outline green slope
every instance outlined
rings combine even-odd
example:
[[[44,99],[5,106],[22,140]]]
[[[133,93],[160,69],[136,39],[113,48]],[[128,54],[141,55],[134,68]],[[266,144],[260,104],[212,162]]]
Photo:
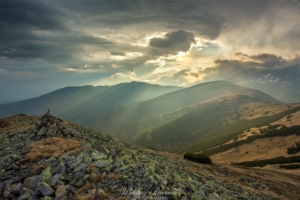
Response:
[[[88,122],[88,125],[104,132],[128,141],[142,131],[146,131],[176,118],[191,111],[194,108],[188,108],[188,107],[225,95],[231,95],[236,94],[247,95],[259,99],[259,101],[266,102],[280,103],[279,101],[264,93],[259,91],[235,85],[226,81],[215,81],[196,85],[188,88],[173,92],[145,101],[136,103],[126,106],[122,106],[107,112],[104,114]]]
[[[225,97],[223,101],[213,101],[202,104],[196,107],[193,111],[151,130],[139,135],[132,140],[132,142],[143,146],[151,147],[162,150],[179,153],[188,152],[196,152],[200,151],[223,144],[235,138],[245,130],[254,127],[258,127],[269,124],[271,122],[275,121],[292,112],[300,108],[288,109],[282,112],[270,116],[264,115],[260,117],[247,119],[242,117],[246,113],[251,114],[252,110],[241,109],[237,109],[251,102],[257,102],[261,104],[259,108],[262,110],[266,107],[274,106],[275,107],[280,105],[272,103],[260,103],[258,99],[244,95],[240,95],[235,97],[234,101],[227,101]]]

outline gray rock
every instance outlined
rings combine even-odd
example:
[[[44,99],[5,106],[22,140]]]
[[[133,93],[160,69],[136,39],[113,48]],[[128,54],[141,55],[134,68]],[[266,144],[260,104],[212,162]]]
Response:
[[[37,188],[36,191],[35,189],[32,195],[32,199],[39,199],[44,196],[43,195]]]
[[[53,173],[54,174],[61,174],[61,175],[65,173],[66,169],[66,166],[62,163],[60,163],[62,162],[58,163],[56,167],[54,168]]]
[[[40,182],[38,185],[38,187],[40,191],[44,196],[48,196],[53,194],[54,192],[54,191],[48,184],[44,182]]]
[[[78,188],[83,186],[84,184],[84,183],[81,179],[77,181],[74,185],[75,186]]]
[[[206,196],[204,192],[200,189],[198,189],[200,190],[196,192],[192,195],[192,199],[195,200],[201,200],[205,198]]]
[[[0,186],[0,191],[2,194],[7,186],[7,183],[6,182],[2,182]]]
[[[19,183],[15,185],[14,184],[11,188],[10,186],[10,193],[17,195],[19,195],[21,191],[22,187],[22,185],[23,184]]]
[[[46,137],[55,137],[56,135],[56,130],[50,129],[46,132]]]
[[[93,161],[95,161],[102,160],[107,158],[107,154],[106,154],[102,152],[97,151],[93,151],[91,154],[91,157]]]
[[[68,163],[69,167],[72,169],[73,169],[79,165],[83,162],[83,156],[84,155],[80,154],[76,157],[77,158],[73,160]]]
[[[86,175],[82,172],[78,171],[79,172],[75,172],[74,177],[76,180],[83,179],[83,177]]]
[[[206,199],[207,200],[223,200],[217,193],[213,193],[209,195]]]
[[[38,134],[37,132],[38,136],[44,136],[47,130],[46,127],[42,127],[38,132]]]
[[[100,169],[107,167],[109,164],[107,160],[103,161],[101,161],[94,164],[94,166]]]
[[[29,193],[25,193],[27,194],[24,194],[17,199],[18,200],[26,200],[31,198],[31,195]]]
[[[53,187],[54,186],[56,186],[59,180],[61,175],[59,174],[57,174],[52,177],[51,178],[49,181],[49,185]]]
[[[49,165],[43,172],[41,175],[41,180],[44,182],[49,183],[50,180],[52,176],[51,172],[51,168]]]
[[[25,179],[23,183],[23,187],[27,189],[32,189],[37,178],[36,176],[32,176],[34,177],[29,177]]]
[[[87,169],[88,165],[89,164],[83,163],[82,163],[73,170],[77,172],[78,171],[84,172],[84,173],[88,171]]]

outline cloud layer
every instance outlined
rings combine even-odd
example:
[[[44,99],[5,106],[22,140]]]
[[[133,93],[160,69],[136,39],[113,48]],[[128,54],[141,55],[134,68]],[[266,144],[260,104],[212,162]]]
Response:
[[[181,1],[163,0],[147,0],[143,1],[135,0],[113,1],[107,0],[93,1],[71,0],[36,1],[32,0],[1,0],[0,5],[0,91],[8,98],[26,98],[45,93],[58,88],[70,85],[101,84],[114,84],[119,82],[135,80],[166,85],[176,85],[187,86],[209,80],[228,77],[230,74],[254,68],[275,69],[299,64],[300,43],[300,5],[298,1],[288,0],[280,1],[264,0],[244,1],[232,0],[228,1],[216,0],[211,1],[201,0]],[[17,91],[27,91],[23,93]]]

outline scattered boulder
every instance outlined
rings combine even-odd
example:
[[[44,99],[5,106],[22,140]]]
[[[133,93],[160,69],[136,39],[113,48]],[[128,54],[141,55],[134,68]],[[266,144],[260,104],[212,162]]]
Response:
[[[38,185],[38,188],[41,193],[45,196],[48,196],[53,194],[54,192],[54,191],[48,184],[44,182],[40,182]]]

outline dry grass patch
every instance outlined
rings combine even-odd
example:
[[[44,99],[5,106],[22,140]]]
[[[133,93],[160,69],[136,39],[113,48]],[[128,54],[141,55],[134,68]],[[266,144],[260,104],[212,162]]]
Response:
[[[99,189],[98,193],[95,195],[101,198],[99,199],[110,199],[110,194],[106,193],[104,190],[100,189]]]
[[[88,164],[88,171],[91,172],[95,167],[93,164]]]
[[[92,183],[88,182],[86,182],[86,184],[80,188],[78,189],[77,193],[79,194],[84,192],[88,190],[93,188],[93,187]]]
[[[36,142],[31,143],[29,147],[31,149],[29,153],[26,155],[25,159],[19,161],[19,164],[29,161],[33,161],[34,162],[44,158],[49,158],[53,155],[57,155],[61,156],[68,153],[74,154],[72,153],[77,153],[77,154],[84,149],[83,147],[83,143],[79,141],[74,139],[70,139],[59,137],[53,137],[51,138],[46,138]]]
[[[88,191],[89,190],[94,188],[94,185],[90,182],[86,182],[86,184],[77,190],[76,195],[74,198],[74,200],[93,200],[95,199],[93,194],[81,194]]]
[[[93,195],[89,194],[85,195],[76,195],[74,198],[74,200],[94,200],[95,199]]]
[[[104,179],[113,180],[119,180],[123,178],[121,175],[115,173],[111,173],[107,175],[103,174],[105,175],[100,174],[102,173],[98,173],[94,178],[94,183],[96,184],[103,181]]]
[[[249,161],[269,159],[281,156],[286,157],[294,156],[287,153],[287,148],[294,144],[294,142],[300,140],[300,136],[295,135],[291,135],[283,137],[278,137],[266,138],[258,139],[248,144],[244,144],[234,148],[232,148],[226,151],[214,154],[210,156],[214,163],[233,163]],[[298,153],[293,155],[300,155],[300,151]]]
[[[44,169],[46,169],[47,166],[45,165],[40,165],[36,166],[33,170],[32,174],[35,175],[40,175]]]
[[[96,184],[100,182],[102,182],[103,178],[106,178],[102,176],[101,173],[98,173],[94,178],[94,183]]]
[[[108,174],[107,178],[113,180],[118,180],[124,178],[122,176],[114,173],[109,173],[111,174]]]
[[[40,118],[41,117],[31,116],[27,116],[20,114],[21,115],[17,115],[5,118],[0,119],[0,132],[17,131],[26,130],[31,127],[36,123],[37,123]]]

